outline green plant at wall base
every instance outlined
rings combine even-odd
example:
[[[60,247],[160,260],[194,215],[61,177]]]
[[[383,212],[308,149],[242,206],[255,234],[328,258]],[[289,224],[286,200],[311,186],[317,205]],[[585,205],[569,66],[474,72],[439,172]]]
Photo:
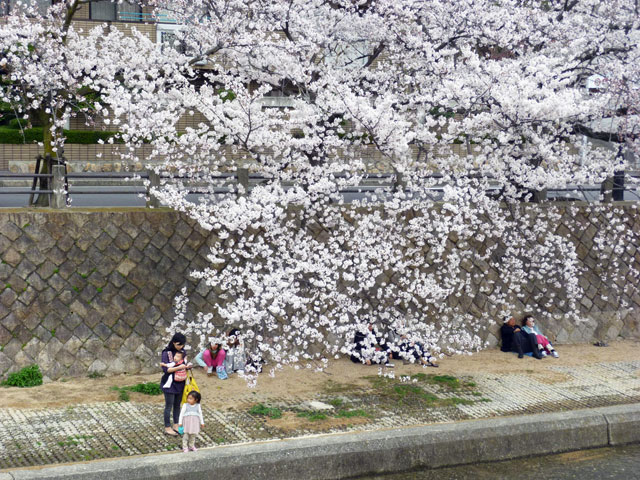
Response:
[[[100,287],[99,287],[96,289],[98,293],[100,293],[104,290]]]
[[[131,304],[134,302],[134,298],[133,297],[129,299],[126,301]]]
[[[124,402],[128,402],[130,399],[129,393],[126,390],[122,389],[119,392],[119,400]]]
[[[103,378],[105,376],[102,373],[95,371],[88,373],[87,377],[91,379]]]
[[[9,289],[11,288],[11,284],[10,283],[6,283],[8,284],[5,284],[5,289]]]
[[[39,366],[34,364],[23,368],[17,372],[11,373],[6,380],[0,384],[4,386],[11,386],[24,388],[42,385],[43,379]]]
[[[79,288],[76,286],[74,286],[72,287],[75,292],[79,292]]]
[[[59,269],[57,268],[53,270],[54,275],[55,274],[58,274],[59,273]]]

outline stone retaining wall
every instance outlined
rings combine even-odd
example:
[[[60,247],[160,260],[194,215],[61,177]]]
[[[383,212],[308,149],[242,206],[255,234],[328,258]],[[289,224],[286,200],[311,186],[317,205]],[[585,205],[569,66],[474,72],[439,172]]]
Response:
[[[216,240],[189,219],[175,212],[163,210],[128,209],[123,211],[34,211],[0,212],[0,379],[10,372],[36,362],[49,379],[83,375],[90,371],[113,373],[157,371],[157,355],[164,342],[165,329],[173,317],[173,299],[185,285],[190,293],[190,305],[202,311],[212,311],[219,300],[216,293],[204,284],[189,280],[188,272],[207,266],[208,242]],[[625,289],[625,282],[639,282],[635,274],[640,268],[640,250],[637,245],[627,245],[623,256],[610,255],[603,264],[602,250],[594,248],[594,238],[605,215],[589,213],[586,207],[558,207],[563,216],[555,232],[572,240],[586,272],[579,280],[585,294],[580,304],[581,314],[589,320],[578,325],[563,318],[563,309],[558,309],[557,321],[542,326],[546,333],[560,344],[640,337],[640,299],[637,288]],[[474,295],[454,300],[471,312],[492,312],[498,308],[487,303],[487,297],[478,290]],[[640,233],[640,219],[635,205],[615,205],[610,208],[625,219],[624,227]],[[482,277],[500,281],[499,272],[488,268],[485,261],[469,267],[469,273],[482,273]],[[606,268],[623,269],[614,294],[607,282]],[[524,310],[536,292],[536,285],[529,285],[530,290],[514,302]],[[490,346],[497,343],[497,326],[492,325],[482,334]]]

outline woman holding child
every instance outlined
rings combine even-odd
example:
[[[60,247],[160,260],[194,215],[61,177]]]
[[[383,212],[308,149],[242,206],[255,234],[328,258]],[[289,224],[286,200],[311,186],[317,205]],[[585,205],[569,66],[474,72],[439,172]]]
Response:
[[[187,362],[185,347],[186,339],[185,335],[181,333],[175,333],[166,348],[162,351],[161,366],[163,371],[163,375],[160,383],[165,399],[164,418],[165,434],[171,436],[177,436],[180,413],[180,409],[186,377],[186,370],[191,369],[191,364]],[[171,422],[171,415],[173,411],[173,425]]]

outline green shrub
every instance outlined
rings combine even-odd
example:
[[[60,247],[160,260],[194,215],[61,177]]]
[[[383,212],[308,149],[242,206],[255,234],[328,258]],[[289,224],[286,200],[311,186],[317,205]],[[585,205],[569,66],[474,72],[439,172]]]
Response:
[[[8,379],[2,382],[2,386],[30,387],[42,385],[43,381],[42,373],[40,371],[39,366],[34,364],[23,368],[20,371],[9,374]]]
[[[28,129],[21,130],[17,128],[12,128],[5,126],[0,126],[0,144],[18,144],[38,142],[43,142],[43,131],[42,127],[35,127]],[[110,137],[114,136],[117,132],[101,131],[67,130],[63,130],[66,138],[65,143],[72,144],[97,144],[99,140],[106,142]],[[122,143],[122,140],[114,139],[114,143]]]
[[[139,383],[139,384],[127,387],[123,387],[127,390],[134,392],[141,393],[147,395],[160,395],[163,393],[161,388],[158,383],[148,382],[150,383]]]

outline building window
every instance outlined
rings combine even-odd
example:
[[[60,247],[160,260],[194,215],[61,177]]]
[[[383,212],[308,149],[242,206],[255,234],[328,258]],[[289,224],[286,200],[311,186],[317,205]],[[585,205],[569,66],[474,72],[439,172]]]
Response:
[[[18,0],[2,0],[0,3],[0,14],[4,15],[8,15],[12,11],[14,11],[16,6],[17,6]],[[53,0],[36,0],[35,5],[39,14],[42,15],[46,15],[49,7],[51,6]],[[24,1],[20,4],[24,8],[26,5],[28,7],[32,5],[29,2],[25,5]]]
[[[119,4],[115,1],[107,0],[101,1],[91,1],[90,6],[90,17],[92,20],[115,21],[142,21],[142,13],[141,6],[134,2],[124,2]]]

